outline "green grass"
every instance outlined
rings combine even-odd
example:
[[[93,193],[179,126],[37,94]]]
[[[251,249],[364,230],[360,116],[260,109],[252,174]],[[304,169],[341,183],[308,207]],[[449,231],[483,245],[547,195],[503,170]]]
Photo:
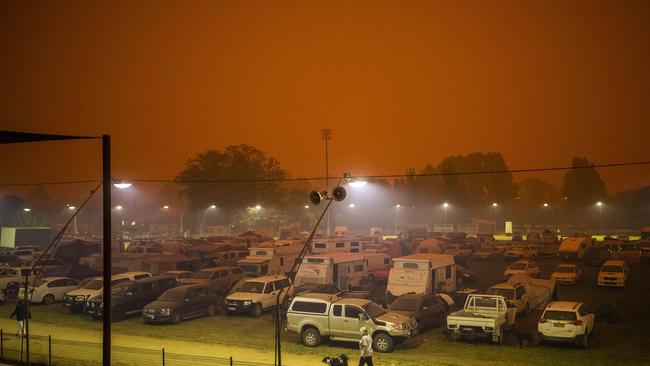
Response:
[[[542,346],[521,349],[514,345],[514,339],[509,339],[506,345],[495,345],[484,343],[449,342],[441,334],[439,328],[431,330],[402,344],[392,354],[376,354],[377,365],[555,365],[645,365],[650,344],[646,329],[650,326],[648,318],[619,325],[597,325],[590,350],[584,350],[569,346],[550,347]],[[141,318],[137,317],[113,324],[114,335],[124,334],[226,345],[264,350],[272,350],[273,338],[273,318],[267,314],[259,318],[243,316],[231,317],[220,315],[210,318],[205,317],[187,321],[177,325],[143,325]],[[80,315],[72,315],[59,304],[48,306],[32,306],[32,314],[35,321],[75,328],[101,331],[101,323]],[[283,350],[288,353],[310,355],[315,358],[344,353],[356,358],[358,352],[354,343],[325,343],[317,348],[309,348],[299,345],[297,335],[283,331]],[[0,316],[8,317],[14,306],[8,304],[0,307]]]

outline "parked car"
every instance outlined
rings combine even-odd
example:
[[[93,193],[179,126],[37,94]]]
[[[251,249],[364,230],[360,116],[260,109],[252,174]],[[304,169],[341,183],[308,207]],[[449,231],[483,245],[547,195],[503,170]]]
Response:
[[[144,306],[155,300],[167,290],[178,285],[178,283],[174,277],[168,276],[156,276],[134,281],[123,282],[116,285],[111,288],[111,321],[120,321],[129,315],[141,313]],[[103,296],[98,296],[86,302],[87,311],[93,319],[97,320],[103,318],[104,309]]]
[[[531,277],[535,277],[539,275],[539,268],[538,264],[534,261],[529,261],[526,260],[522,261],[518,261],[513,263],[509,266],[507,268],[504,272],[504,276],[506,279],[513,275],[518,274],[526,274]]]
[[[602,246],[591,246],[586,249],[582,259],[585,266],[600,267],[606,261],[612,258],[612,253],[606,247]]]
[[[548,341],[576,343],[587,349],[589,335],[593,331],[595,315],[589,311],[585,304],[577,302],[557,301],[549,304],[538,321],[538,331],[540,342],[546,342]]]
[[[249,251],[245,250],[228,250],[230,251],[215,252],[209,256],[215,266],[237,266],[237,262],[242,259],[248,256]]]
[[[79,281],[68,277],[47,277],[43,278],[39,278],[30,289],[31,302],[36,303],[41,303],[47,305],[54,303],[56,301],[62,301],[66,293],[79,287]]]
[[[563,284],[576,284],[580,278],[582,274],[582,270],[578,265],[574,264],[561,264],[556,266],[551,275],[551,278],[554,278],[558,283]]]
[[[506,299],[502,296],[494,295],[485,295],[471,294],[467,298],[463,309],[449,314],[447,317],[447,326],[451,340],[461,340],[465,338],[471,339],[478,338],[486,338],[491,340],[492,342],[502,344],[504,337],[504,333],[506,329],[515,326],[516,316],[516,309],[512,307],[508,307]]]
[[[366,327],[373,339],[373,348],[379,352],[392,352],[395,344],[415,334],[417,326],[416,320],[401,314],[386,311],[379,305],[369,300],[353,298],[342,298],[326,294],[313,294],[295,297],[287,313],[287,329],[300,335],[301,340],[304,345],[310,347],[319,346],[324,336],[334,340],[350,342],[358,342],[361,336],[358,330],[362,327]]]
[[[85,313],[87,301],[101,295],[103,291],[103,277],[96,277],[77,289],[69,292],[64,296],[63,303],[64,306],[69,308],[72,313]],[[111,276],[111,287],[115,286],[118,283],[152,277],[151,273],[145,272],[126,272]]]
[[[178,280],[192,278],[194,274],[194,272],[181,270],[173,270],[171,271],[167,271],[162,273],[161,276],[171,276],[177,279]]]
[[[505,251],[504,256],[505,259],[513,260],[530,259],[535,259],[537,256],[537,250],[536,246],[532,245],[513,245],[511,248]]]
[[[625,287],[629,279],[629,269],[625,261],[621,260],[607,260],[602,266],[598,274],[597,283],[598,286],[608,286]]]
[[[417,326],[418,332],[431,327],[443,325],[450,310],[453,304],[453,300],[446,294],[444,299],[440,294],[406,294],[399,297],[389,306],[388,311],[404,315],[413,318],[417,321]]]
[[[213,267],[203,269],[197,272],[190,278],[180,279],[179,282],[186,283],[208,285],[217,293],[227,293],[232,286],[244,277],[242,270],[237,267]]]
[[[279,297],[279,304],[282,304],[285,297],[290,290],[290,283],[288,278],[284,276],[264,276],[247,280],[234,292],[228,295],[225,300],[225,311],[227,315],[232,315],[238,313],[244,313],[249,314],[255,317],[259,317],[264,311],[275,307]]]
[[[164,293],[156,300],[145,306],[142,312],[145,323],[179,323],[184,320],[205,315],[212,316],[216,314],[216,308],[219,301],[219,297],[214,291],[211,286],[198,284],[190,284],[178,286],[168,290]]]
[[[498,258],[500,254],[498,250],[496,248],[490,247],[482,247],[478,249],[473,253],[474,260],[490,260]]]
[[[472,249],[468,246],[466,246],[458,244],[450,244],[446,246],[445,250],[445,254],[457,256],[468,257],[472,255]]]

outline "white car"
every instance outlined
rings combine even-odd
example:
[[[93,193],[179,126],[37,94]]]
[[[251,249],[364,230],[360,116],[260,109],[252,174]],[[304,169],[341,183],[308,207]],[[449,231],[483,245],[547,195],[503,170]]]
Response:
[[[552,341],[577,343],[586,349],[588,346],[588,338],[593,330],[595,317],[593,313],[588,310],[585,304],[577,302],[557,301],[549,304],[538,321],[538,331],[541,342]]]
[[[225,298],[225,311],[227,315],[232,315],[236,313],[246,313],[259,318],[263,311],[275,307],[279,297],[279,302],[281,305],[288,292],[292,290],[289,279],[283,276],[264,276],[246,280],[234,291]]]
[[[598,286],[610,286],[625,287],[629,278],[629,268],[624,260],[607,260],[602,266],[598,274],[597,283]]]
[[[506,250],[504,254],[504,258],[509,259],[535,259],[537,255],[537,248],[532,245],[513,245],[510,249]]]
[[[575,284],[580,278],[582,273],[581,268],[574,264],[561,264],[556,266],[551,275],[551,278],[556,280],[557,283],[566,284]]]
[[[516,274],[525,274],[531,277],[535,277],[539,275],[539,268],[538,264],[534,261],[517,261],[508,266],[503,275],[506,279]]]
[[[62,301],[67,292],[77,289],[79,286],[79,281],[68,277],[47,277],[38,279],[30,290],[31,302],[40,303],[47,305],[54,303],[56,301]]]

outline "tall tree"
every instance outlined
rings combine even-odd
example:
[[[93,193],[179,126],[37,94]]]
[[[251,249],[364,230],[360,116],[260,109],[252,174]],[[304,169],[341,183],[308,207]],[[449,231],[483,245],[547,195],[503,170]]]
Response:
[[[187,161],[185,169],[178,175],[177,179],[182,181],[183,193],[188,199],[190,207],[196,209],[204,208],[211,204],[215,204],[232,214],[238,210],[258,205],[267,206],[280,206],[285,200],[286,190],[282,184],[271,180],[286,178],[287,174],[280,166],[278,161],[252,146],[248,145],[236,145],[227,147],[224,151],[208,150]],[[200,180],[259,180],[261,179],[272,181],[254,182],[190,182]]]
[[[21,214],[23,209],[25,206],[25,201],[21,198],[15,195],[4,195],[0,200],[0,226],[12,226],[16,225],[18,218]]]
[[[565,197],[567,197],[567,206],[574,208],[581,207],[593,204],[598,201],[603,200],[607,197],[607,190],[604,182],[596,169],[590,166],[592,165],[587,158],[581,157],[577,157],[572,160],[572,169],[566,172],[564,177],[562,190]]]
[[[557,203],[559,199],[557,190],[553,185],[539,178],[527,178],[519,183],[519,203],[526,208],[538,207],[544,203]]]

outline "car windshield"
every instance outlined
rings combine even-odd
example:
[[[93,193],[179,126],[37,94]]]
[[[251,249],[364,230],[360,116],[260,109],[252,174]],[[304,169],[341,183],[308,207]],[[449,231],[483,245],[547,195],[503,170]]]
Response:
[[[244,272],[249,273],[256,273],[258,269],[258,266],[254,264],[243,264],[239,266]]]
[[[364,306],[364,309],[367,315],[372,318],[376,318],[386,313],[386,311],[382,307],[375,303],[371,302]]]
[[[94,290],[98,290],[102,288],[103,286],[103,280],[101,279],[94,279],[86,284],[84,287],[84,289]]]
[[[213,272],[211,271],[200,271],[196,273],[195,273],[193,277],[195,279],[209,279],[211,276]]]
[[[509,269],[514,270],[526,270],[527,264],[525,263],[516,262],[518,263],[513,263],[509,268]]]
[[[181,301],[184,299],[185,293],[184,291],[173,290],[169,290],[164,293],[164,294],[160,296],[158,300],[164,301],[168,301],[172,302]]]
[[[489,288],[487,292],[487,294],[492,295],[497,295],[502,296],[507,299],[514,299],[514,291],[513,289],[493,288]]]
[[[621,266],[617,265],[605,265],[601,268],[601,272],[611,272],[622,273],[623,271]]]
[[[245,282],[238,290],[239,292],[256,293],[262,293],[265,284],[262,282]]]
[[[559,266],[555,268],[554,272],[565,273],[574,273],[574,267],[572,266]]]
[[[390,306],[390,310],[401,311],[413,311],[413,312],[418,310],[421,302],[419,298],[406,298],[402,297],[395,300],[393,304]]]
[[[543,317],[547,319],[554,320],[576,320],[577,318],[576,313],[571,311],[562,311],[552,310],[548,310],[544,313]]]

